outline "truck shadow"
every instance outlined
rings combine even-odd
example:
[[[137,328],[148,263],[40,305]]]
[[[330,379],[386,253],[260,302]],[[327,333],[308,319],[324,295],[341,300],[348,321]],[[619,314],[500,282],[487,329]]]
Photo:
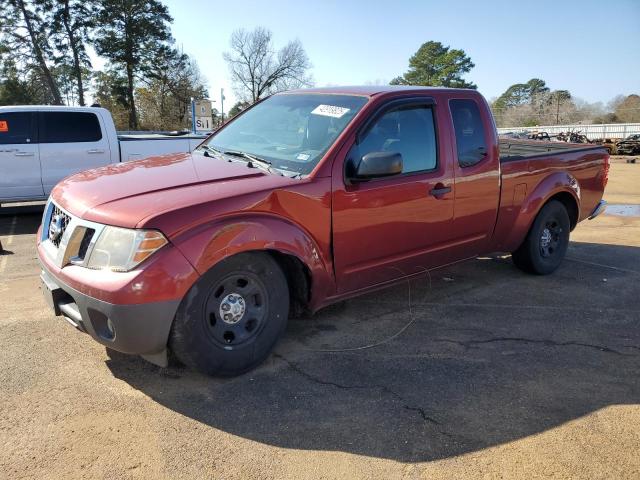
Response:
[[[363,297],[323,310],[311,319],[292,320],[286,336],[266,363],[254,371],[233,379],[210,379],[184,368],[159,369],[135,357],[115,354],[106,362],[113,374],[168,408],[204,424],[247,439],[284,448],[339,451],[406,462],[418,462],[446,458],[525,438],[613,405],[640,403],[640,307],[637,300],[640,275],[640,248],[581,243],[572,243],[564,266],[550,277],[530,277],[515,269],[508,258],[490,257],[430,273],[432,277]]]

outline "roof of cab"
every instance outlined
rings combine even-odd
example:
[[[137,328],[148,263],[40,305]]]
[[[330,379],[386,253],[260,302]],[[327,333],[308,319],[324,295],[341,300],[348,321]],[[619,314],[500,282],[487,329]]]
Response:
[[[409,86],[399,85],[372,85],[368,86],[339,86],[316,88],[300,89],[283,93],[287,94],[317,93],[322,94],[336,94],[357,95],[371,97],[381,94],[396,92],[428,92],[432,93],[443,92],[469,92],[469,89],[465,89],[441,87]]]

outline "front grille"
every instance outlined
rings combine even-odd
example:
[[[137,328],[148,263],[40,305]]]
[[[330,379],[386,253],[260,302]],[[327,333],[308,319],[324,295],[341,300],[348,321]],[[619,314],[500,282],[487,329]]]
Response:
[[[104,225],[79,218],[65,211],[50,199],[44,213],[40,240],[40,244],[46,255],[59,269],[71,264],[84,266],[91,252],[94,239],[98,238],[104,228]]]
[[[50,218],[49,225],[47,226],[48,238],[55,247],[58,248],[63,237],[65,231],[71,220],[70,216],[64,212],[54,204],[52,204],[52,210]]]

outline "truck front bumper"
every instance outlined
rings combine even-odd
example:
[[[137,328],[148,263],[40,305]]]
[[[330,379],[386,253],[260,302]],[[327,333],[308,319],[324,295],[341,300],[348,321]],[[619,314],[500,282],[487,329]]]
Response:
[[[64,317],[69,323],[79,330],[89,335],[98,342],[114,350],[130,354],[138,354],[147,360],[160,366],[167,366],[166,348],[171,326],[179,304],[179,300],[125,305],[116,305],[84,294],[67,285],[49,271],[42,262],[41,284],[45,299],[56,315]]]

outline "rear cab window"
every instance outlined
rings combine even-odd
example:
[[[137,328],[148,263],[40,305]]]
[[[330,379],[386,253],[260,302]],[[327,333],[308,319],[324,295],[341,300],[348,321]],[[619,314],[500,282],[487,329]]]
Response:
[[[9,113],[0,113],[0,145],[19,144],[28,144],[33,142],[33,123],[32,125],[33,114],[29,112],[13,112]]]
[[[39,143],[72,143],[95,142],[102,140],[102,133],[99,121],[97,117],[94,113],[86,112],[64,112],[47,111],[40,112],[39,133]]]
[[[486,158],[488,152],[486,143],[484,126],[478,105],[474,100],[462,99],[451,99],[449,103],[455,132],[457,153],[458,162],[461,167],[470,167],[476,165]]]

